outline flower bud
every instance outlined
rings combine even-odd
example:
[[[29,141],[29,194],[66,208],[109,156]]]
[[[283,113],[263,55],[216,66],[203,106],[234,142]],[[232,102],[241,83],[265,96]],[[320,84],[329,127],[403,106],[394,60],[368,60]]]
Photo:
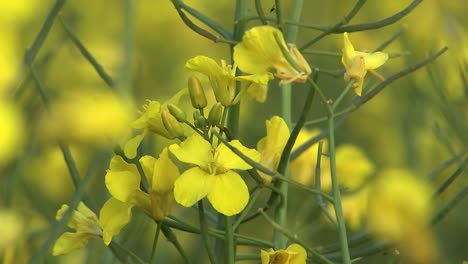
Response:
[[[176,119],[173,115],[166,110],[162,110],[161,112],[161,116],[164,126],[170,134],[174,135],[176,137],[184,136],[184,132],[182,126]]]
[[[186,122],[186,115],[184,111],[180,109],[177,105],[173,104],[168,104],[167,107],[170,113],[174,116],[176,120],[183,123]]]
[[[207,100],[202,86],[199,80],[196,76],[193,75],[189,77],[188,84],[189,92],[192,104],[193,107],[197,109],[201,109],[207,106]]]
[[[203,129],[205,129],[208,124],[208,123],[205,117],[200,114],[199,111],[194,111],[193,116],[195,127]]]
[[[209,125],[213,126],[220,123],[221,120],[223,112],[223,106],[219,102],[214,105],[213,106],[210,111],[208,116],[208,120],[207,120]]]

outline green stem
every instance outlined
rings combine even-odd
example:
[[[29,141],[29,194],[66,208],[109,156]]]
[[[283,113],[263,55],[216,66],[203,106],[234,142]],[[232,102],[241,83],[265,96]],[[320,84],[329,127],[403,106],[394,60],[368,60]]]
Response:
[[[251,194],[249,201],[247,205],[241,213],[240,215],[233,225],[233,229],[236,230],[242,222],[243,223],[244,223],[243,219],[244,220],[248,212],[249,212],[253,205],[255,203],[261,192],[260,193],[260,188],[258,188],[254,190],[253,194]]]
[[[268,23],[266,19],[266,18],[261,1],[262,0],[255,0],[255,5],[256,11],[260,20],[261,21],[263,25],[267,25]]]
[[[225,263],[230,264],[234,264],[235,257],[234,250],[235,252],[235,247],[233,231],[232,220],[230,216],[225,216],[225,247],[226,245],[225,252]]]
[[[204,209],[203,200],[198,201],[198,209],[199,215],[200,227],[203,243],[207,252],[210,262],[211,263],[216,263],[216,260],[213,254],[212,248],[210,247],[210,243],[208,235],[208,226],[205,217],[205,213]]]
[[[172,243],[179,253],[183,258],[185,263],[191,263],[191,261],[183,249],[177,238],[175,234],[168,226],[164,225],[162,225],[161,228],[162,231],[168,241]]]
[[[342,255],[342,263],[347,264],[351,263],[349,250],[348,245],[346,227],[344,220],[343,211],[341,201],[341,197],[338,179],[336,172],[336,158],[335,143],[335,139],[334,116],[333,109],[329,107],[329,118],[328,122],[329,136],[328,135],[329,143],[330,161],[330,165],[332,188],[332,192],[334,201],[335,211],[337,221],[337,225]]]
[[[292,95],[291,83],[285,83],[281,85],[281,111],[282,117],[289,128],[291,127],[292,119],[291,115]],[[283,226],[286,226],[287,222],[288,202],[288,189],[289,185],[283,181],[279,181],[278,186],[282,195],[283,201],[279,206],[275,213],[275,218],[278,223]],[[303,6],[303,0],[295,0],[292,2],[291,21],[299,23]],[[294,25],[288,25],[285,30],[285,39],[287,43],[295,43],[297,38],[298,31],[298,27]],[[290,150],[288,151],[283,151],[282,158],[282,164],[280,160],[281,167],[278,167],[278,172],[282,174],[287,178],[289,177],[287,168],[288,164]],[[286,237],[277,230],[275,228],[273,235],[274,243],[277,249],[286,247]],[[276,9],[277,21],[280,28],[283,26],[280,1],[276,1]],[[290,137],[287,143],[290,143],[292,137]],[[291,141],[294,142],[295,138]]]
[[[161,230],[161,226],[164,224],[161,222],[156,222],[157,226],[155,234],[153,241],[153,243],[152,247],[150,263],[152,263],[156,264],[156,252],[157,244],[159,236]]]
[[[109,247],[113,253],[115,257],[121,261],[123,263],[145,264],[145,262],[137,256],[137,255],[126,248],[121,246],[120,244],[114,241],[112,241],[109,245]]]

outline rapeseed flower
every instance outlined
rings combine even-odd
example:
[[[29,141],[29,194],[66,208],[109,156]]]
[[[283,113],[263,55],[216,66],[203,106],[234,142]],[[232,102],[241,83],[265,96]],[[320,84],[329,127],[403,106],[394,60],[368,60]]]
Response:
[[[385,63],[388,58],[388,54],[381,52],[368,53],[364,52],[356,51],[355,50],[352,44],[349,40],[347,32],[345,32],[343,36],[344,36],[344,45],[342,58],[342,62],[346,69],[344,76],[344,79],[347,84],[350,80],[354,80],[353,88],[357,95],[361,96],[364,78],[368,70],[370,71],[379,78],[382,79],[384,78],[372,70],[376,69]]]
[[[241,70],[246,73],[255,74],[261,74],[272,69],[276,69],[275,76],[280,79],[291,82],[305,82],[312,71],[309,65],[297,48],[291,44],[290,49],[285,42],[283,35],[279,29],[269,26],[258,26],[246,31],[243,37],[242,42],[236,45],[234,49],[234,60]]]
[[[318,148],[319,144],[315,143],[308,148],[303,152],[295,159],[290,162],[291,178],[296,181],[300,183],[305,185],[309,185],[315,176],[315,171],[317,159],[318,152]],[[293,151],[294,151],[308,140],[320,134],[320,130],[316,129],[310,130],[306,129],[302,129],[299,133],[295,143],[293,147]],[[324,157],[326,156],[322,155],[321,167],[322,169],[327,166],[328,160],[325,161]],[[327,146],[327,140],[322,138],[323,144],[322,152],[326,152]]]
[[[257,145],[257,149],[261,154],[261,158],[259,163],[265,167],[273,171],[277,170],[282,153],[287,142],[290,134],[289,129],[285,122],[280,116],[275,116],[270,119],[266,121],[266,131],[267,135],[263,138],[258,141]],[[268,183],[272,181],[272,177],[258,170],[259,175]]]
[[[116,156],[111,160],[110,168],[107,173],[105,179],[106,186],[112,196],[101,210],[100,221],[103,228],[103,238],[106,244],[110,243],[113,236],[118,234],[123,227],[131,220],[131,208],[137,207],[154,219],[159,220],[170,214],[173,202],[173,195],[174,181],[179,175],[179,170],[168,157],[168,151],[166,147],[161,153],[159,159],[149,156],[145,156],[140,159],[144,172],[150,187],[148,194],[140,189],[140,175],[136,165],[125,162],[122,157]]]
[[[171,103],[173,104],[177,104],[182,96],[188,93],[187,89],[183,89],[177,93],[171,98],[167,101],[163,103],[156,101],[151,100],[147,100],[147,103],[143,107],[144,110],[139,118],[131,123],[130,125],[132,128],[142,130],[142,133],[128,140],[124,147],[124,153],[127,158],[134,158],[136,155],[138,147],[146,135],[150,132],[155,133],[169,139],[174,139],[183,136],[183,134],[173,132],[168,130],[164,124],[162,118],[161,113],[165,110],[167,110],[167,105]]]
[[[0,130],[1,134],[0,141],[0,168],[6,163],[18,155],[21,151],[22,146],[25,138],[25,127],[23,117],[18,109],[13,105],[9,102],[0,98]]]
[[[250,90],[248,94],[253,95],[254,99],[261,102],[265,100],[266,95],[255,95],[256,93],[252,93],[252,90],[257,90],[257,87],[267,87],[269,80],[273,79],[272,74],[265,71],[257,74],[241,76],[236,76],[236,65],[227,65],[223,59],[220,66],[215,60],[205,56],[197,56],[188,60],[185,65],[186,68],[203,74],[207,76],[209,80],[217,101],[221,103],[224,106],[229,106],[238,102],[235,99],[235,85],[236,81],[240,81],[244,85],[244,89]]]
[[[267,249],[269,250],[261,250],[261,263],[264,264],[306,264],[307,253],[305,249],[301,245],[297,244],[291,244],[288,248],[279,250]]]
[[[101,238],[102,234],[102,230],[97,217],[95,213],[90,210],[84,203],[80,202],[76,210],[74,210],[73,214],[68,224],[69,227],[76,230],[76,232],[66,232],[59,237],[55,244],[53,248],[53,255],[55,256],[65,254],[77,249],[83,248],[87,243],[90,238],[95,237]],[[57,211],[56,218],[57,220],[61,220],[63,216],[69,209],[68,205],[64,205]]]
[[[195,166],[187,170],[175,181],[174,194],[176,201],[180,204],[186,207],[190,207],[200,200],[206,197],[217,211],[225,215],[229,216],[237,214],[243,210],[249,199],[249,192],[246,184],[239,174],[234,169],[245,170],[253,168],[228,148],[225,144],[221,143],[217,146],[213,146],[200,135],[193,135],[180,144],[173,144],[169,148],[176,158],[183,162],[193,164]],[[244,146],[237,140],[232,140],[230,144],[258,163],[261,154],[254,149],[250,149]]]

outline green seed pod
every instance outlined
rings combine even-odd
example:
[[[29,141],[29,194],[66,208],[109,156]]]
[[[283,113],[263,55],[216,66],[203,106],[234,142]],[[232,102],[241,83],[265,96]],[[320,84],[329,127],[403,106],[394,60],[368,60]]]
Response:
[[[164,126],[167,130],[169,133],[175,137],[179,137],[184,136],[184,132],[182,126],[176,119],[173,115],[166,110],[162,110],[161,112],[161,116]]]
[[[195,76],[193,75],[191,76],[190,76],[188,80],[188,84],[189,92],[192,104],[193,107],[197,109],[201,109],[205,108],[207,104],[207,100],[202,86],[199,79]]]
[[[169,111],[176,119],[178,121],[183,123],[186,122],[186,115],[184,111],[180,109],[177,105],[173,104],[168,104],[167,107]]]
[[[222,117],[223,111],[223,106],[219,102],[214,105],[213,106],[210,111],[208,117],[208,123],[210,126],[214,126],[220,122]]]

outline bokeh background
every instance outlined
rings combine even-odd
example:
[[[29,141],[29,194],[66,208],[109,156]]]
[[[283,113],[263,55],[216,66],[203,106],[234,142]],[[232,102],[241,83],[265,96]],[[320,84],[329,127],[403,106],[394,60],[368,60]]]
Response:
[[[403,30],[401,36],[384,50],[389,53],[404,53],[399,57],[393,58],[378,71],[386,77],[421,60],[445,46],[450,49],[434,63],[394,83],[345,121],[336,134],[338,145],[349,143],[359,146],[375,164],[377,171],[391,167],[402,167],[412,169],[425,180],[439,164],[466,150],[468,114],[468,22],[465,0],[426,0],[411,13],[396,23],[382,29],[353,33],[349,36],[358,50],[372,50],[398,31]],[[40,131],[41,116],[45,110],[32,80],[24,80],[21,64],[26,48],[30,46],[55,1],[17,0],[0,2],[0,91],[2,95],[0,110],[24,115],[24,128],[13,132],[8,125],[0,125],[2,134],[12,134],[21,139],[0,161],[0,224],[13,233],[12,240],[0,237],[0,256],[15,263],[25,263],[44,241],[54,221],[56,209],[71,199],[74,189],[61,150],[55,145],[42,139]],[[133,57],[131,67],[131,91],[134,105],[139,108],[146,99],[165,100],[185,86],[190,72],[184,68],[185,61],[197,55],[205,55],[218,60],[231,58],[227,44],[212,42],[194,33],[184,25],[170,1],[138,0],[135,13]],[[60,16],[109,74],[118,80],[122,61],[123,1],[107,0],[67,1]],[[61,23],[56,20],[34,63],[38,74],[53,101],[66,91],[84,89],[108,89],[105,83],[68,38]],[[433,229],[444,263],[460,263],[468,258],[466,243],[468,202],[466,198],[441,222]],[[298,191],[292,192],[290,228],[313,245],[332,241],[336,236],[319,215],[312,198]],[[265,133],[264,120],[280,113],[280,89],[274,81],[270,86],[267,102],[260,104],[250,99],[242,101],[240,139],[252,148]],[[312,1],[305,1],[301,22],[332,26],[354,6],[354,1]],[[136,212],[132,223],[118,238],[121,243],[142,256],[149,255],[155,224]],[[63,257],[46,257],[46,263],[112,263],[112,255],[100,241],[91,241],[87,248]],[[379,20],[398,12],[412,1],[368,1],[350,24],[364,23]],[[233,29],[234,1],[187,1],[187,4],[199,10],[229,30]],[[97,176],[87,190],[96,203],[90,207],[96,212],[108,197],[103,178],[109,163],[104,162],[94,169]],[[85,174],[96,153],[95,146],[78,144],[70,146],[81,175]],[[178,232],[179,238],[196,264],[207,261],[198,236]],[[334,71],[343,70],[339,56],[307,55],[307,59],[313,66]],[[318,82],[329,98],[334,98],[344,86],[342,77],[321,75]],[[468,183],[465,171],[436,201],[434,207],[438,208],[446,203]],[[341,52],[342,34],[332,34],[308,49]],[[272,233],[261,218],[244,226],[242,232],[269,240]],[[177,263],[182,260],[170,244],[162,239],[157,252],[162,263]],[[301,110],[306,88],[299,85],[293,89],[293,121]],[[177,206],[173,214],[197,224],[196,210],[184,210]],[[158,137],[149,139],[148,153],[157,154],[167,141]],[[298,46],[320,33],[316,29],[299,29]],[[436,187],[461,164],[456,163],[439,174],[433,182]],[[326,115],[317,103],[309,115],[310,120]],[[359,263],[383,263],[387,256],[378,256]],[[271,0],[262,2],[268,16],[275,16],[268,11],[275,3]],[[305,209],[298,205],[307,196],[313,208]],[[258,249],[239,247],[240,252],[259,253]],[[289,15],[288,1],[284,1],[284,15]],[[353,99],[354,95],[348,94],[345,104]],[[259,25],[258,21],[252,21],[249,26]],[[256,13],[252,1],[251,14]],[[3,116],[1,122],[9,124]],[[309,128],[322,128],[318,125]]]

